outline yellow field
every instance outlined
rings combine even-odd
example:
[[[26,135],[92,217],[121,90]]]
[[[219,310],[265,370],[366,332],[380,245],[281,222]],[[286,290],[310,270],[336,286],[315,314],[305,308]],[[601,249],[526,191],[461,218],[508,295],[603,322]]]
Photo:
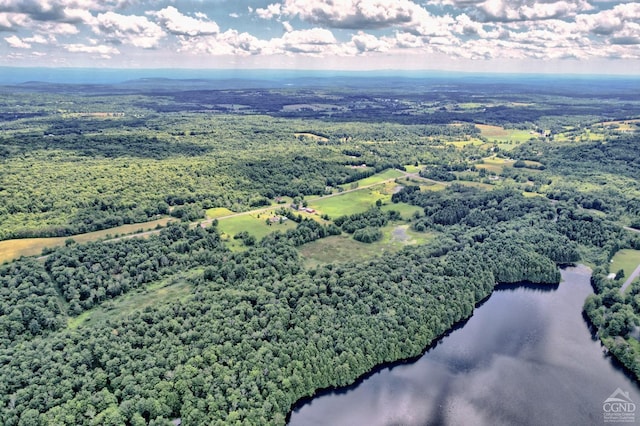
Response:
[[[66,240],[70,238],[79,243],[82,243],[104,239],[110,236],[129,234],[133,233],[139,230],[150,230],[155,228],[159,225],[164,227],[169,222],[176,219],[170,218],[164,218],[158,220],[147,222],[122,226],[100,231],[93,232],[66,237],[40,238],[30,238],[0,241],[0,263],[2,263],[16,259],[22,256],[33,256],[41,254],[43,249],[63,246]]]
[[[206,217],[209,219],[213,219],[231,215],[235,213],[226,208],[220,207],[222,208],[213,208],[206,210]]]

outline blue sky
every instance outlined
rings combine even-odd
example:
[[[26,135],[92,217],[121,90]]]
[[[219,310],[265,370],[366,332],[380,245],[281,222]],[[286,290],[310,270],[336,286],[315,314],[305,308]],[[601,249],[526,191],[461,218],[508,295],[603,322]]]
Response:
[[[0,0],[0,66],[147,68],[249,68],[370,70],[374,69],[576,73],[640,75],[640,2],[577,0],[285,0],[277,1],[213,0]]]

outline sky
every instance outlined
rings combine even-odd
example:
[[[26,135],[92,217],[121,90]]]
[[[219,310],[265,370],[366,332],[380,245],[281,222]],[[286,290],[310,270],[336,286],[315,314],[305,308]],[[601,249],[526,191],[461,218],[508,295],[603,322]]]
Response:
[[[640,75],[640,2],[600,0],[282,0],[0,0],[0,66],[14,67],[103,68],[301,69],[336,70],[442,70],[480,72],[625,74]]]

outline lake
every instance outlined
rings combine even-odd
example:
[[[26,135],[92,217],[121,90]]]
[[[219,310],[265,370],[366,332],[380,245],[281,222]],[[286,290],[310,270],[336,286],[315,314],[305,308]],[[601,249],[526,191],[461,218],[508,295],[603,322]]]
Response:
[[[323,392],[292,411],[290,426],[315,425],[520,425],[604,425],[604,401],[618,389],[629,393],[629,399],[640,406],[640,388],[603,350],[602,346],[593,336],[582,314],[583,301],[592,291],[590,284],[590,270],[582,265],[562,270],[563,282],[557,286],[498,286],[490,298],[480,305],[469,320],[441,339],[417,360],[380,369],[349,388]],[[626,414],[640,422],[640,407],[637,413]]]

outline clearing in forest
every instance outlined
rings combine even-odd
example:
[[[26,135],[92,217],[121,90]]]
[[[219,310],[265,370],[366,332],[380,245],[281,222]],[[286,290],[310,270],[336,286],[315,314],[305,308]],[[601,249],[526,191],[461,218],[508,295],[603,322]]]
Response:
[[[413,231],[408,224],[400,224],[396,222],[382,228],[383,238],[379,241],[370,244],[359,242],[353,239],[352,235],[344,233],[338,236],[331,236],[305,244],[298,248],[306,266],[310,268],[331,263],[361,262],[370,260],[379,256],[398,251],[407,245],[424,244],[433,238],[433,234]]]
[[[629,277],[632,273],[640,264],[640,250],[624,249],[617,252],[612,259],[610,267],[610,272],[615,273],[621,269],[624,271],[625,277]]]
[[[22,256],[33,256],[40,255],[45,248],[53,248],[63,246],[67,240],[71,239],[78,243],[84,243],[106,239],[120,235],[125,235],[135,233],[141,230],[152,230],[159,226],[164,227],[171,221],[175,221],[175,218],[164,218],[148,222],[125,225],[104,230],[64,237],[38,238],[28,238],[0,241],[0,263],[10,261],[18,258]]]
[[[525,142],[534,137],[538,136],[529,130],[513,129],[506,129],[499,126],[477,124],[475,125],[480,131],[482,136],[490,141],[503,142],[511,141],[516,142]]]

